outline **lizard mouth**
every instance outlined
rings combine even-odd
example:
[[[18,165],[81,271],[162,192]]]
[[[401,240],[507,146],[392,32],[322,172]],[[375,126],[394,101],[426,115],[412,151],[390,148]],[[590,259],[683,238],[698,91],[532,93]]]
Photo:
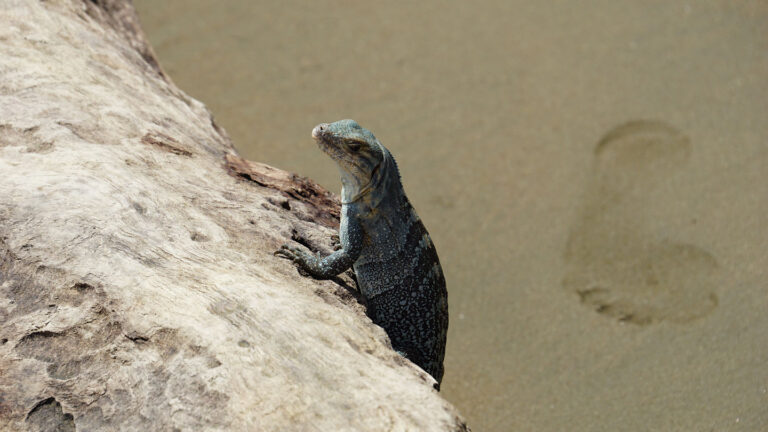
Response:
[[[324,139],[327,137],[328,133],[328,126],[330,126],[326,123],[324,123],[317,125],[312,131],[312,137],[317,140]]]
[[[336,160],[343,159],[344,153],[339,147],[336,142],[337,138],[333,133],[328,130],[328,123],[324,123],[316,126],[312,131],[312,136],[321,150]]]
[[[333,135],[328,130],[328,124],[324,123],[316,126],[312,131],[312,138],[315,140],[322,150],[327,152],[333,145]]]

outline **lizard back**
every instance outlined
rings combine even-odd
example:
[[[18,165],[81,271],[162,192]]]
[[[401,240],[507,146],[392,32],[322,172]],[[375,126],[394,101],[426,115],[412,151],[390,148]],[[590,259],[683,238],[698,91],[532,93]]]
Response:
[[[446,283],[435,247],[424,225],[407,198],[403,189],[397,167],[391,155],[385,148],[385,159],[380,169],[378,186],[371,192],[371,197],[360,204],[357,213],[364,230],[363,249],[354,267],[360,289],[367,302],[369,315],[374,323],[384,328],[391,340],[394,349],[402,353],[433,376],[439,383],[442,379],[448,322],[448,312]]]

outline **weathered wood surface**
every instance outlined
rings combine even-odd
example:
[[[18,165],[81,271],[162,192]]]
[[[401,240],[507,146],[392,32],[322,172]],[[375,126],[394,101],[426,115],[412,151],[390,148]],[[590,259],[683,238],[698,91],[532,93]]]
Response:
[[[343,280],[318,282],[300,276],[290,263],[271,254],[279,245],[292,239],[320,249],[329,249],[333,225],[338,224],[338,200],[310,181],[270,167],[240,159],[228,139],[202,104],[184,94],[164,75],[143,36],[129,1],[1,0],[0,5],[0,430],[465,430],[458,412],[432,389],[432,378],[390,350],[385,333],[369,321]]]

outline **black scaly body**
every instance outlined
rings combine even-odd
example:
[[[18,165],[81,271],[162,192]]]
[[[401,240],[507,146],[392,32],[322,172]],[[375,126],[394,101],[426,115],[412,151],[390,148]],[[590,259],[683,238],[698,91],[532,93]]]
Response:
[[[439,384],[442,378],[448,321],[447,291],[444,277],[435,248],[426,229],[405,195],[396,163],[387,149],[368,131],[351,120],[342,120],[334,123],[318,125],[312,132],[321,149],[338,163],[342,177],[342,211],[340,233],[341,249],[322,259],[292,245],[283,245],[278,252],[291,259],[312,275],[319,278],[331,278],[353,266],[360,290],[367,302],[368,314],[374,323],[384,328],[391,340],[393,348],[432,375]]]

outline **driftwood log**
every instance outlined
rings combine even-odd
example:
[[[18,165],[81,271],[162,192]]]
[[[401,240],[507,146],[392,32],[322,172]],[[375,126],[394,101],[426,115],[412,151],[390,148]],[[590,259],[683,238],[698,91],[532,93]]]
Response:
[[[310,181],[264,165],[242,160],[204,106],[178,89],[160,68],[139,27],[131,2],[112,0],[1,0],[0,13],[0,430],[113,431],[238,430],[466,430],[456,410],[432,389],[432,378],[391,350],[385,333],[367,319],[349,280],[316,281],[300,276],[290,262],[272,255],[279,245],[292,240],[327,252],[340,209],[336,197]]]

